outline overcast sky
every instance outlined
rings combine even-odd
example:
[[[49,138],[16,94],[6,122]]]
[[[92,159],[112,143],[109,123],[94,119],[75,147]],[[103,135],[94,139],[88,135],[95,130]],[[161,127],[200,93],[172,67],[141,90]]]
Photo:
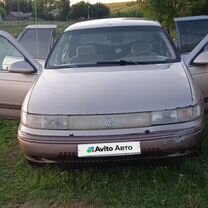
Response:
[[[133,1],[131,0],[99,0],[101,1],[97,0],[88,0],[89,3],[93,4],[94,3],[98,2],[105,3],[120,2]],[[81,1],[82,0],[70,0],[71,4],[74,4]],[[87,2],[87,0],[85,0],[86,2]]]

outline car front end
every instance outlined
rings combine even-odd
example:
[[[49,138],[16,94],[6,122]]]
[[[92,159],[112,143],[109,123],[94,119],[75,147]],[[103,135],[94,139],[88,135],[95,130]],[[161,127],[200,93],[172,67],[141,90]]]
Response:
[[[82,116],[43,116],[22,114],[22,123],[19,128],[18,135],[20,146],[27,158],[35,162],[50,163],[65,161],[74,161],[94,159],[106,159],[107,156],[122,159],[126,158],[122,156],[136,156],[136,158],[160,158],[182,156],[197,151],[201,144],[204,124],[202,114],[202,105],[200,104],[195,106],[176,110],[129,114]],[[35,123],[36,126],[28,127],[30,122]],[[69,131],[67,128],[75,129]]]
[[[204,125],[203,115],[204,109],[201,93],[195,85],[188,70],[181,61],[171,40],[158,23],[146,21],[118,19],[108,20],[91,21],[72,26],[63,35],[55,46],[46,63],[46,68],[26,97],[22,107],[21,121],[18,132],[18,136],[20,147],[28,160],[41,163],[57,163],[63,161],[123,160],[134,158],[158,158],[182,156],[197,151],[201,144]]]

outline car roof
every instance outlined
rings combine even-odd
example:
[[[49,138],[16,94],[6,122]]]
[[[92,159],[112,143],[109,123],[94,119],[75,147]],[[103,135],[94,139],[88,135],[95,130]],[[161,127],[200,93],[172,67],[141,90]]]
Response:
[[[156,26],[161,27],[161,26],[158,21],[147,20],[139,18],[105,18],[107,19],[90,20],[77,23],[74,24],[69,26],[65,31],[65,32],[68,31],[84,29],[89,29],[98,28],[109,27],[128,26]]]
[[[174,18],[174,21],[178,22],[181,21],[186,21],[199,20],[208,19],[208,16],[206,15],[202,15],[198,16],[190,16],[182,17]]]
[[[45,24],[46,25],[42,24],[40,25],[29,25],[24,28],[27,29],[56,29],[57,27],[57,25],[51,25],[47,24],[49,25]]]

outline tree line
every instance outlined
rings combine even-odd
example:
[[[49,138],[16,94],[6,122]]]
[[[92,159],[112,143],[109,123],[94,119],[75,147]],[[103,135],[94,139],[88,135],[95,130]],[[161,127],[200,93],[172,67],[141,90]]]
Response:
[[[140,17],[144,17],[150,19],[156,20],[160,22],[163,26],[169,29],[170,31],[173,30],[174,26],[173,18],[178,17],[188,16],[201,15],[207,15],[208,13],[208,0],[136,0],[136,1],[128,3],[127,5],[128,5],[127,9],[120,11],[115,12],[113,15],[114,16]]]
[[[72,5],[70,5],[70,1],[68,0],[34,0],[36,1],[28,0],[5,0],[1,2],[0,3],[0,13],[3,17],[7,15],[11,11],[18,11],[25,12],[25,13],[29,12],[33,13],[33,17],[34,16],[36,11],[37,13],[38,18],[45,20],[59,20],[66,21],[69,19],[76,19],[97,18],[108,17],[110,14],[110,9],[104,4],[100,3],[92,4],[82,1],[76,4]]]
[[[9,0],[5,0],[0,2],[0,12],[1,16],[5,16],[11,11],[33,12],[33,16],[36,10],[38,18],[45,20],[61,20],[65,21],[69,19],[78,19],[97,18],[110,17],[108,16],[119,17],[143,17],[151,19],[157,20],[162,23],[162,25],[171,30],[174,27],[173,18],[181,16],[204,15],[208,14],[208,0],[139,0],[128,2],[126,8],[119,10],[115,12],[111,13],[109,8],[104,4],[100,3],[92,4],[82,1],[76,4],[70,5],[70,0]]]

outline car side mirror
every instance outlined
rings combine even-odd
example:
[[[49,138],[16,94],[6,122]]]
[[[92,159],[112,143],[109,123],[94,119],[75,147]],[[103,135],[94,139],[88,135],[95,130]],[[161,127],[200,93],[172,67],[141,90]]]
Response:
[[[31,73],[35,71],[34,69],[28,62],[24,61],[17,61],[19,62],[12,63],[9,68],[8,70],[9,72],[20,73]]]
[[[208,63],[208,51],[204,51],[202,52],[194,59],[193,64],[198,65],[207,65]]]

